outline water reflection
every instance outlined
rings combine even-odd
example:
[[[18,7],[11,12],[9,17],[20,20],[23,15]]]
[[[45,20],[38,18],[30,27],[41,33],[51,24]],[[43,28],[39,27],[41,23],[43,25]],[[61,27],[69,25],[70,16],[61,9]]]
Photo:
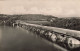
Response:
[[[48,43],[45,43],[47,42],[43,40],[39,37],[36,35],[36,37],[34,33],[33,35],[33,33],[18,27],[19,28],[14,27],[16,28],[5,26],[0,26],[0,32],[1,38],[0,41],[1,41],[0,45],[1,43],[0,48],[1,46],[0,51],[62,51],[59,49],[57,49]]]

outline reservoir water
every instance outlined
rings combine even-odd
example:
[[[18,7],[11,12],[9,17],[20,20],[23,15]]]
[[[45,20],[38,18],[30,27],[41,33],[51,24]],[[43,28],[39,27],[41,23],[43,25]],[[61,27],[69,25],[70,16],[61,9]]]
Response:
[[[37,35],[29,31],[23,29],[18,27],[0,26],[0,51],[62,51],[62,50],[56,48],[51,44],[49,42],[36,35]],[[63,51],[64,51],[64,50]]]

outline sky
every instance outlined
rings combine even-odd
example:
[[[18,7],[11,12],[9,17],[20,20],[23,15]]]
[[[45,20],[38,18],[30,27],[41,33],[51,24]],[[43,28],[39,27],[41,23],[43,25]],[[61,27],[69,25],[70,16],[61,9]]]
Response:
[[[38,14],[51,15],[59,17],[69,17],[73,16],[80,17],[80,0],[0,0],[0,14]]]

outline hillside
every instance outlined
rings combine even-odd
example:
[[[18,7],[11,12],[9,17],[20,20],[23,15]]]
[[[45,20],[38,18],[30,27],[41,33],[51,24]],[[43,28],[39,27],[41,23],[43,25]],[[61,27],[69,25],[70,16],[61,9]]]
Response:
[[[51,26],[56,27],[64,28],[68,29],[79,30],[80,30],[80,19],[75,17],[71,17],[73,18],[59,18],[55,19],[52,23],[51,21]]]
[[[50,18],[57,18],[55,16],[47,15],[35,14],[29,14],[25,15],[19,15],[19,17],[18,18],[22,20],[35,21],[44,21]]]
[[[49,15],[36,14],[30,14],[18,15],[8,15],[0,14],[0,18],[2,21],[2,18],[6,18],[6,19],[10,17],[15,17],[20,20],[24,20],[31,21],[40,21],[40,20],[44,21],[50,18],[57,18],[57,17]]]
[[[16,20],[20,20],[30,23],[37,24],[46,25],[54,27],[58,27],[63,28],[76,30],[80,30],[80,17],[71,17],[59,18],[54,16],[48,15],[36,14],[32,14],[18,15],[8,15],[0,14],[0,22],[4,21],[5,19],[5,21],[10,19],[11,18],[16,18],[9,21],[10,22]],[[50,21],[52,22],[49,22]]]
[[[6,21],[6,23],[8,19],[9,20],[11,21],[8,21],[8,24],[10,22],[14,22],[16,20],[20,20],[30,23],[39,24],[43,25],[41,24],[47,25],[51,24],[48,22],[49,19],[54,18],[54,19],[57,18],[57,17],[49,15],[36,14],[30,14],[18,15],[10,15],[0,14],[0,23],[3,23],[1,22]],[[13,18],[12,19],[12,20],[9,19]],[[14,18],[15,18],[15,19],[14,20]]]

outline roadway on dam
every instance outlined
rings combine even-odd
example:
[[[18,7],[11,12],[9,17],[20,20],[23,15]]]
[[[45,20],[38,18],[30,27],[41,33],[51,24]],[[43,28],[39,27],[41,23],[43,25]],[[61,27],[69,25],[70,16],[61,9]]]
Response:
[[[31,32],[19,27],[14,27],[4,26],[0,26],[0,51],[67,51],[67,50],[57,45],[53,44],[46,40],[38,36],[34,33]]]

